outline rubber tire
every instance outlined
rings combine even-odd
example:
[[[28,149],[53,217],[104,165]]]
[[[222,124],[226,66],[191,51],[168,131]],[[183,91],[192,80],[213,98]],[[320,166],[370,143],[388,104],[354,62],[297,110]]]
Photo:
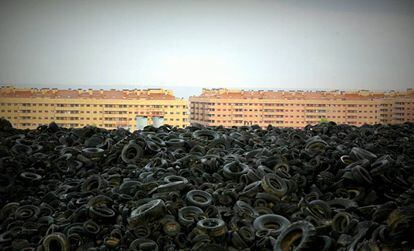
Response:
[[[207,192],[200,190],[192,190],[187,193],[186,198],[189,204],[202,208],[205,208],[212,204],[213,200],[213,198],[211,194]],[[201,202],[196,200],[195,197],[196,195],[205,199],[205,201]]]
[[[207,218],[201,220],[197,222],[197,229],[207,234],[212,237],[222,236],[226,234],[227,230],[227,228],[226,224],[222,219],[214,218]]]
[[[50,234],[45,237],[42,243],[44,250],[45,251],[69,251],[70,249],[70,244],[68,240],[64,234],[62,233],[55,232],[55,233]],[[57,242],[58,245],[59,243],[60,249],[56,249],[56,247],[50,247],[50,244],[53,242]]]
[[[145,222],[149,222],[159,218],[163,217],[166,211],[165,205],[163,201],[160,199],[155,199],[145,204],[140,206],[132,211],[130,216],[128,219],[128,223],[132,226]]]
[[[262,179],[261,183],[263,190],[271,194],[273,194],[279,197],[280,198],[286,195],[288,191],[288,187],[284,179],[274,174],[270,173],[271,174],[266,174]]]
[[[290,223],[290,221],[286,218],[280,215],[274,214],[265,214],[256,218],[253,223],[253,227],[258,231],[262,230],[266,230],[270,231],[273,235],[278,235],[288,227]],[[268,224],[276,225],[277,223],[278,227],[277,229],[267,227]]]
[[[287,251],[291,250],[296,251],[303,250],[311,250],[311,244],[314,239],[315,235],[315,227],[310,223],[306,221],[298,221],[293,223],[289,226],[283,231],[281,233],[278,237],[273,247],[273,251]],[[292,250],[291,245],[299,239],[300,241]]]

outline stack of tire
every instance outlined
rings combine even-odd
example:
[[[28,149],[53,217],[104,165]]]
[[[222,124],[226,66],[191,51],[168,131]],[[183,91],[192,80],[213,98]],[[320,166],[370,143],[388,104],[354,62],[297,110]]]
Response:
[[[14,129],[9,121],[0,118],[0,250],[90,250],[317,250],[411,250],[414,245],[414,124],[353,126],[336,124],[331,122],[306,127],[302,130],[287,128],[249,126],[227,128],[196,125],[180,128],[165,125],[158,128],[147,126],[142,130],[131,132],[124,129],[108,130],[89,126],[82,128],[63,128],[54,123],[31,130]]]

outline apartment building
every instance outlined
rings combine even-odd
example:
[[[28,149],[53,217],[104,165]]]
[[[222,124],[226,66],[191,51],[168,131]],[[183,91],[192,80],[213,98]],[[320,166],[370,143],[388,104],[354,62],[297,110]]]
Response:
[[[29,89],[15,88],[11,86],[4,86],[0,88],[0,116],[9,120],[15,128],[28,129],[36,128],[40,125],[47,124],[54,121],[61,126],[68,127],[82,127],[88,125],[93,125],[108,129],[112,129],[122,127],[134,130],[136,129],[141,118],[145,118],[145,123],[152,124],[156,120],[174,126],[183,127],[189,125],[188,104],[186,100],[175,98],[172,91],[163,89],[127,90],[95,90],[71,89],[63,90],[42,88],[44,89]]]
[[[282,127],[302,128],[308,124],[316,124],[322,121],[326,120],[359,126],[364,124],[387,123],[402,123],[408,121],[414,121],[414,89],[401,92],[372,92],[364,90],[356,91],[250,91],[223,89],[203,89],[202,95],[190,97],[190,122],[213,126],[222,125],[226,127],[249,125],[257,125],[264,127],[271,125]]]

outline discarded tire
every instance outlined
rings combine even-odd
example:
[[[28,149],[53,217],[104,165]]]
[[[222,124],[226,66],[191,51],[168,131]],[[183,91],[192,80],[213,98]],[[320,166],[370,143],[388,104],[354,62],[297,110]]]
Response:
[[[157,128],[149,126],[140,131],[130,132],[123,129],[108,130],[92,127],[73,129],[61,128],[55,123],[32,130],[17,130],[6,120],[0,118],[0,250],[244,250],[411,250],[414,246],[414,133],[414,124],[349,126],[325,123],[298,130],[270,126],[264,129],[257,126],[225,128],[195,125],[184,128],[165,126]]]

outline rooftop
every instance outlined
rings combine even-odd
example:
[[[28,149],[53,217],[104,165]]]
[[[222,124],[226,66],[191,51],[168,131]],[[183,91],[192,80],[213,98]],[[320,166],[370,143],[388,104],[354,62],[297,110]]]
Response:
[[[52,88],[54,89],[44,88],[39,89],[37,88],[16,88],[12,86],[0,86],[0,97],[7,98],[40,98],[63,99],[117,99],[130,100],[135,99],[158,100],[174,100],[175,98],[171,90],[159,89],[140,89],[126,90],[128,89],[118,90],[112,89],[108,90],[80,89],[60,89]]]
[[[316,99],[314,100],[323,99],[340,99],[355,100],[378,99],[386,98],[405,97],[409,97],[414,98],[414,92],[411,88],[406,91],[402,91],[398,92],[394,91],[384,92],[376,92],[364,90],[350,91],[341,91],[337,90],[333,91],[305,91],[299,90],[295,91],[271,90],[247,90],[221,89],[210,89],[204,88],[201,95],[192,97],[209,98],[236,99],[298,99],[309,100]]]

